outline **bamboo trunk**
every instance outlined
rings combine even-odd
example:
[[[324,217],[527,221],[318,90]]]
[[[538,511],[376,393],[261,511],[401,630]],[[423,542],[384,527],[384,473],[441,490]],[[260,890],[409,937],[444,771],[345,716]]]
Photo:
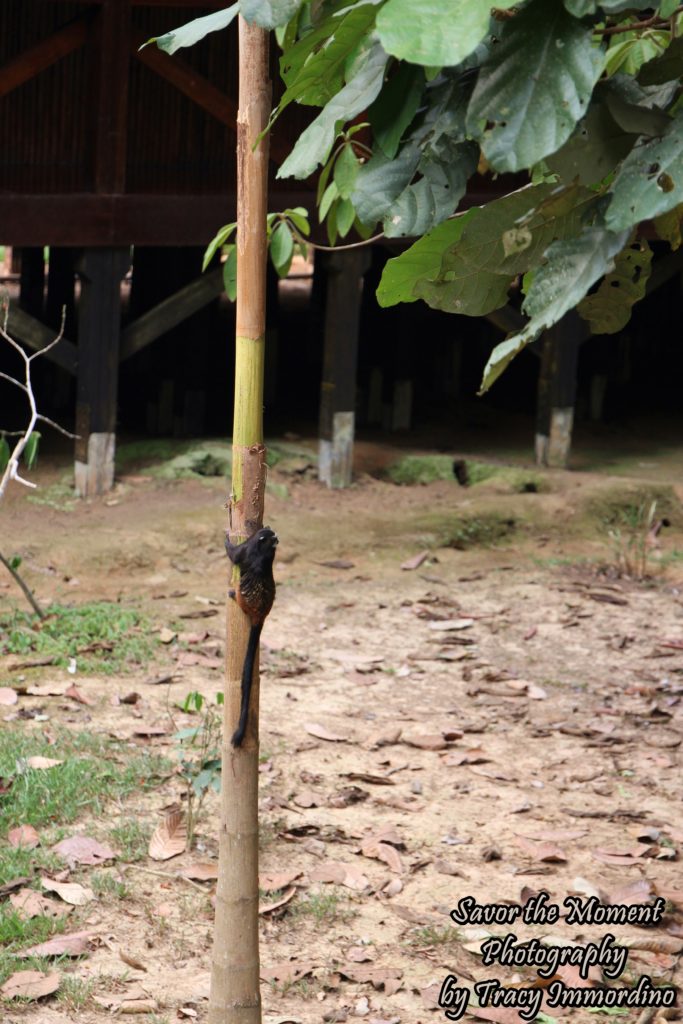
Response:
[[[239,19],[239,103],[237,157],[238,163],[236,352],[232,483],[229,530],[232,542],[240,542],[262,524],[266,469],[262,419],[265,322],[267,177],[268,165],[267,136],[254,151],[254,142],[267,123],[270,110],[270,83],[268,77],[268,33]],[[219,872],[217,888],[209,1024],[261,1024],[259,977],[258,904],[258,663],[255,670],[247,732],[242,747],[234,749],[229,741],[239,716],[242,668],[250,624],[234,602],[228,599],[226,676],[222,755],[222,779],[219,842]]]

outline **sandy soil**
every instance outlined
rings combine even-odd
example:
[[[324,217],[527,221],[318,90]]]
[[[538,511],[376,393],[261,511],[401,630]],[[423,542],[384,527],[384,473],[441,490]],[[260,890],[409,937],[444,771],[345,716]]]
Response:
[[[277,603],[264,631],[261,736],[262,872],[294,876],[290,901],[262,917],[263,1003],[268,1023],[362,1020],[415,1024],[446,1019],[435,1001],[448,974],[467,986],[486,978],[531,985],[534,969],[483,963],[479,947],[489,933],[597,943],[609,932],[630,942],[622,986],[648,974],[655,983],[681,983],[679,951],[683,949],[683,883],[680,879],[683,713],[683,571],[675,561],[644,584],[595,568],[615,560],[606,536],[585,510],[615,484],[603,475],[549,473],[545,493],[518,494],[496,479],[467,490],[447,481],[406,489],[364,476],[346,493],[330,493],[311,480],[274,471],[270,479],[287,487],[269,498],[267,521],[279,532]],[[215,479],[160,482],[141,470],[123,477],[112,497],[61,508],[32,504],[16,489],[2,511],[2,549],[23,554],[27,578],[44,601],[120,600],[141,606],[157,631],[178,623],[181,615],[216,612],[184,626],[208,635],[187,649],[204,655],[204,664],[182,664],[169,644],[154,663],[119,677],[76,677],[92,707],[57,698],[21,697],[21,707],[43,707],[51,723],[120,737],[173,754],[172,731],[191,721],[173,705],[194,689],[211,699],[222,686],[221,660],[227,567],[222,548],[225,484]],[[89,956],[68,969],[79,978],[96,980],[93,1000],[77,1010],[57,1001],[2,1009],[4,1022],[101,1024],[125,995],[154,1001],[149,1021],[206,1020],[212,920],[211,882],[190,884],[176,875],[184,866],[216,857],[216,798],[209,798],[198,825],[198,849],[161,864],[148,859],[124,873],[135,899],[95,902],[76,911],[71,930],[90,928],[99,939]],[[448,914],[463,899],[520,906],[541,889],[560,907],[568,893],[624,904],[661,895],[669,902],[656,927],[579,925],[452,926]],[[518,529],[498,547],[430,548],[437,521],[495,511],[514,517]],[[172,774],[158,790],[114,808],[107,822],[84,819],[67,830],[101,837],[115,820],[160,820],[164,808],[183,799],[181,780]],[[31,681],[72,680],[62,670],[23,670]],[[484,1019],[514,1024],[520,1017],[510,1009],[476,1011]],[[20,603],[12,585],[0,578],[0,611]],[[661,541],[663,554],[683,546],[676,522]],[[61,469],[47,466],[37,476],[47,495]],[[159,738],[135,736],[140,723],[170,730]],[[425,548],[430,558],[413,570],[400,565]],[[315,881],[320,870],[337,871],[342,885]],[[575,967],[557,972],[567,985],[581,985]],[[111,698],[138,691],[138,704],[115,705]],[[144,966],[145,972],[121,961],[120,950]],[[11,723],[11,728],[41,728],[40,722]],[[173,670],[173,683],[150,684]],[[595,1015],[569,1010],[582,1024]],[[568,1012],[545,1007],[557,1020]],[[87,882],[87,868],[72,877]]]

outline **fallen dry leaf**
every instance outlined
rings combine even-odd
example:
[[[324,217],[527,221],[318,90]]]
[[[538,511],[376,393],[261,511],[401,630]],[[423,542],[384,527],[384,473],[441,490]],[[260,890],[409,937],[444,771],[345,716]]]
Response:
[[[435,631],[459,631],[467,629],[474,625],[474,619],[470,618],[461,618],[455,619],[437,620],[429,623],[429,629]]]
[[[302,875],[302,871],[291,871],[285,872],[259,873],[259,888],[264,892],[272,892],[287,888]]]
[[[313,972],[316,965],[312,962],[304,962],[290,961],[266,967],[262,965],[260,969],[260,977],[262,981],[280,983],[278,984],[286,983],[290,984],[300,980]]]
[[[138,959],[119,947],[119,956],[122,961],[134,970],[138,970],[143,972],[147,972],[147,967]]]
[[[60,975],[56,972],[46,973],[29,970],[16,972],[10,976],[0,989],[0,994],[5,999],[23,998],[32,1000],[39,999],[52,994],[58,990],[60,983]]]
[[[528,833],[524,833],[522,837],[534,840],[553,842],[572,841],[588,835],[588,829],[576,828],[578,829],[541,829]]]
[[[9,902],[22,920],[28,920],[35,917],[51,917],[55,918],[62,917],[71,912],[71,908],[61,904],[44,896],[35,890],[26,888],[22,889],[10,895]]]
[[[67,688],[66,684],[54,683],[46,684],[34,684],[27,687],[27,694],[31,696],[43,697],[54,696],[63,696]]]
[[[269,903],[259,903],[259,915],[265,915],[271,913],[285,905],[295,896],[297,891],[295,887],[291,887],[284,892],[282,896],[278,899]]]
[[[653,884],[648,880],[644,878],[640,878],[633,881],[625,883],[613,890],[602,894],[602,901],[610,905],[624,905],[629,906],[649,902],[654,898],[655,894]]]
[[[16,690],[11,687],[0,687],[0,706],[10,706],[16,704],[18,700],[18,695]]]
[[[316,738],[331,742],[347,742],[349,737],[332,732],[322,725],[315,723],[306,723],[304,726],[305,731]]]
[[[91,698],[86,695],[73,684],[65,691],[64,696],[65,696],[83,705],[91,706],[95,703]]]
[[[326,883],[339,884],[356,891],[364,891],[369,885],[369,880],[356,865],[329,861],[310,871],[310,880]]]
[[[180,874],[186,878],[197,881],[213,881],[218,879],[218,861],[212,862],[196,862],[181,869]]]
[[[613,850],[597,849],[592,852],[592,856],[596,859],[606,864],[617,866],[626,866],[637,863],[639,858],[643,857],[648,851],[647,846],[640,844],[629,849],[619,850]]]
[[[28,758],[26,762],[27,766],[35,770],[46,770],[63,764],[63,760],[57,760],[37,755]]]
[[[73,906],[82,906],[86,905],[94,899],[94,894],[93,890],[79,883],[71,882],[61,882],[43,876],[41,883],[46,891],[55,891],[63,901]]]
[[[31,947],[15,954],[19,957],[40,956],[45,957],[60,956],[64,955],[76,957],[89,953],[90,943],[95,934],[90,931],[82,931],[70,934],[55,936],[47,941]]]
[[[378,841],[375,837],[363,843],[361,849],[362,854],[367,857],[380,860],[387,864],[392,872],[400,875],[403,871],[403,865],[398,851],[391,845],[385,842]]]
[[[354,963],[364,963],[374,961],[375,957],[370,947],[360,946],[355,946],[348,949],[346,956],[348,961]]]
[[[378,991],[384,989],[387,994],[392,995],[400,988],[403,972],[400,968],[392,968],[377,966],[368,966],[353,964],[344,964],[337,968],[338,973],[349,980],[359,983],[369,983]]]
[[[442,757],[442,764],[455,767],[465,764],[479,764],[491,761],[491,757],[487,756],[481,747],[477,747],[464,750],[452,750]]]
[[[71,868],[77,864],[90,865],[97,865],[116,858],[117,854],[108,844],[103,844],[91,837],[76,835],[61,841],[51,849],[65,860]]]
[[[400,568],[405,571],[413,571],[420,567],[430,556],[430,551],[423,551],[401,563]]]
[[[152,859],[160,861],[167,860],[184,852],[187,841],[187,825],[182,811],[173,810],[167,813],[163,822],[157,828],[150,839],[148,854]]]
[[[539,861],[557,863],[566,862],[567,858],[564,852],[559,846],[552,842],[538,842],[532,841],[521,835],[516,835],[516,842],[526,854]]]
[[[402,742],[413,747],[429,751],[438,751],[447,748],[447,742],[441,734],[413,735],[404,735],[402,737]]]
[[[16,848],[35,849],[40,843],[40,838],[35,828],[31,825],[21,825],[10,830],[7,837],[10,846]]]

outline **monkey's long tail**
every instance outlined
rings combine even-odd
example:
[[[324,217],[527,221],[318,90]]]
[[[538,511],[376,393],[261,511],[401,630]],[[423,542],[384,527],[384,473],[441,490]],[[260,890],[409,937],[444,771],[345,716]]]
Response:
[[[239,723],[230,741],[235,748],[241,746],[247,727],[253,671],[263,623],[251,626],[243,668],[241,690],[241,703]]]

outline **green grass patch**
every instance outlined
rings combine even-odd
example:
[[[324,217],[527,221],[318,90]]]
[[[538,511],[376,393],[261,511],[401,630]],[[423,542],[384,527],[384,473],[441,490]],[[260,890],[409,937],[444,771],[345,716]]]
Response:
[[[438,547],[452,547],[460,551],[473,547],[490,546],[497,544],[513,535],[517,528],[517,521],[510,516],[495,512],[482,512],[476,515],[466,516],[441,516],[422,521],[422,526],[429,530],[433,543]]]
[[[120,851],[121,859],[128,862],[135,862],[146,858],[149,842],[152,832],[152,825],[135,818],[130,818],[109,830],[109,836],[114,846]]]
[[[344,895],[333,889],[327,889],[317,892],[310,892],[292,907],[292,916],[296,918],[309,917],[319,925],[324,923],[328,924],[334,921],[348,921],[357,915],[357,911],[349,905],[348,900]],[[275,900],[280,894],[271,894],[268,899]]]
[[[15,955],[20,951],[45,941],[54,935],[63,932],[69,919],[66,915],[59,918],[39,916],[26,921],[21,919],[9,902],[2,902],[0,906],[0,985],[13,973],[19,970],[36,970],[48,972],[61,962],[73,962],[69,957],[61,957],[57,959],[36,957],[20,958]]]
[[[667,518],[675,528],[683,528],[683,509],[672,488],[667,486],[645,486],[612,488],[592,498],[586,503],[585,510],[588,516],[596,521],[605,530],[612,528],[636,528],[643,516],[643,510],[648,510],[656,502],[656,519]]]
[[[62,512],[74,509],[78,500],[70,477],[66,475],[62,480],[45,488],[40,489],[34,493],[27,495],[26,500],[35,505],[46,507]]]
[[[404,456],[386,469],[386,475],[394,484],[409,486],[429,484],[437,480],[449,480],[454,482],[453,463],[453,457],[449,455],[429,454],[431,455],[412,455]]]
[[[117,877],[110,871],[98,871],[89,876],[88,882],[98,899],[117,900],[125,900],[132,898],[132,893],[128,884]]]
[[[50,746],[42,737],[23,735],[4,727],[0,732],[0,775],[9,787],[0,799],[0,841],[13,826],[29,823],[38,829],[69,823],[86,814],[102,815],[111,799],[123,799],[131,793],[154,787],[172,768],[171,761],[146,751],[120,761],[116,743],[86,733],[72,734],[66,731],[57,735],[57,742]],[[0,843],[0,884],[20,875],[30,873],[33,862],[47,868],[56,866],[60,862],[45,850],[17,850]],[[62,764],[49,769],[31,769],[26,759],[36,755],[62,760]],[[141,841],[141,828],[120,834],[130,848]]]
[[[34,655],[54,658],[54,665],[65,667],[71,657],[76,659],[79,669],[86,672],[117,673],[148,662],[154,655],[158,647],[158,641],[146,619],[138,610],[110,602],[103,601],[69,607],[57,604],[49,606],[45,620],[18,609],[0,616],[0,655],[16,654],[30,657]]]

